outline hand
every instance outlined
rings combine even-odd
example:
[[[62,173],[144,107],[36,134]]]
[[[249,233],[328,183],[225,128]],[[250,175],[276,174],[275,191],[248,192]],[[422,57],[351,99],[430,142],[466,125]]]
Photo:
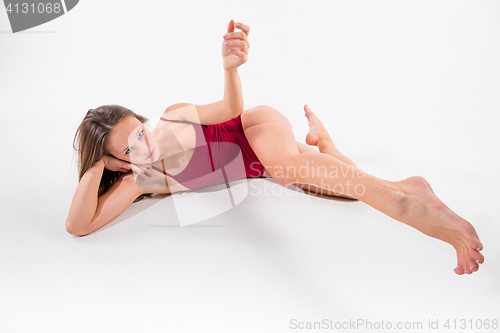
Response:
[[[117,172],[117,171],[125,173],[132,171],[134,172],[134,175],[143,176],[146,180],[148,177],[146,176],[152,176],[151,171],[147,170],[152,167],[149,165],[144,165],[138,166],[134,164],[124,161],[108,155],[104,155],[102,159],[105,168],[111,171]]]
[[[234,69],[238,67],[247,61],[248,50],[250,46],[247,36],[248,36],[250,30],[248,26],[242,23],[235,23],[234,20],[231,20],[228,25],[227,32],[224,38],[222,47],[223,65],[226,70]],[[235,26],[241,30],[243,30],[239,32],[234,32]]]

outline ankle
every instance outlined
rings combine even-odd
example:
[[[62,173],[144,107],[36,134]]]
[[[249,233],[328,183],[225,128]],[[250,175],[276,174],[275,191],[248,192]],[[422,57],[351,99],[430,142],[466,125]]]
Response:
[[[319,143],[328,143],[332,141],[330,136],[328,132],[326,130],[322,130],[317,134],[319,139]]]
[[[411,196],[407,194],[404,190],[404,188],[400,182],[389,182],[385,185],[388,190],[388,199],[387,201],[388,207],[392,212],[391,216],[397,220],[401,221],[405,220],[408,216],[412,214],[413,207]]]

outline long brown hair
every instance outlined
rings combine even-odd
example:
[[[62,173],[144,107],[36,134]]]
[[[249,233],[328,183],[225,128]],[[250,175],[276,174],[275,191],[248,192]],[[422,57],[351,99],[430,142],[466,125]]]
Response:
[[[78,152],[78,160],[79,182],[87,171],[96,162],[103,158],[103,155],[111,155],[106,149],[106,139],[117,123],[128,116],[133,116],[138,119],[141,123],[145,123],[148,119],[135,113],[127,108],[119,105],[104,105],[88,111],[76,132],[73,143],[73,148]],[[114,172],[104,168],[98,191],[98,197],[103,194],[115,183],[123,172]],[[151,195],[150,193],[139,196],[134,202],[141,200],[146,195]],[[78,146],[75,146],[76,142]]]

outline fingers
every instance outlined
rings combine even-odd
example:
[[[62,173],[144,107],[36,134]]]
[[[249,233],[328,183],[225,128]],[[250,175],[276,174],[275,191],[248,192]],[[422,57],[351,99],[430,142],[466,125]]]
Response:
[[[230,32],[226,33],[223,37],[227,42],[227,40],[236,39],[243,40],[247,44],[247,48],[251,47],[250,46],[247,36],[244,32],[240,31],[238,32]]]
[[[235,23],[235,26],[244,32],[247,37],[248,35],[250,30],[249,26],[246,25],[242,23],[237,22],[239,23]]]
[[[235,25],[235,24],[234,20],[231,20],[228,25],[227,29],[227,33],[228,31],[229,33],[234,31]]]
[[[143,169],[145,174],[151,177],[154,176],[153,172],[150,170],[149,169],[153,166],[149,165],[145,165],[144,167],[143,165],[144,169]]]
[[[229,32],[224,35],[224,39],[228,40],[229,39],[242,39],[246,41],[248,41],[247,37],[245,33],[241,31],[237,31],[239,32]]]
[[[239,50],[236,50],[232,49],[229,51],[233,54],[234,54],[240,58],[241,62],[241,63],[245,63],[247,60],[247,55],[246,53]]]
[[[129,164],[129,168],[138,176],[136,177],[142,176],[143,179],[148,179],[148,177],[152,177],[153,176],[152,172],[147,169],[149,169],[146,165],[142,166],[138,166],[133,164]]]
[[[245,41],[233,39],[234,40],[229,40],[225,42],[225,46],[229,47],[229,48],[233,47],[234,48],[238,48],[245,53],[248,53],[248,46]]]

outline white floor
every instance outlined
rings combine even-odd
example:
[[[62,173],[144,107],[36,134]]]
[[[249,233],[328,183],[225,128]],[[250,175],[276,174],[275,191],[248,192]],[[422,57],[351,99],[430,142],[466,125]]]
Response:
[[[0,222],[0,332],[274,332],[313,331],[306,325],[321,321],[323,330],[361,330],[414,332],[499,332],[491,324],[500,320],[500,258],[498,193],[500,84],[500,5],[494,1],[372,2],[318,2],[313,6],[298,2],[237,4],[223,0],[216,7],[203,2],[147,3],[86,0],[64,16],[23,33],[11,34],[6,12],[0,11],[0,108],[2,123]],[[322,120],[340,150],[373,175],[394,181],[418,174],[427,179],[440,199],[474,225],[484,245],[485,264],[473,275],[455,276],[456,257],[452,246],[430,238],[360,202],[308,194],[294,187],[284,188],[265,178],[231,183],[236,188],[248,187],[248,196],[234,208],[197,224],[181,227],[175,203],[181,194],[148,198],[129,207],[118,219],[84,238],[68,235],[63,227],[77,181],[75,158],[71,145],[75,130],[87,110],[103,104],[119,103],[154,120],[165,107],[178,102],[209,103],[222,99],[223,81],[220,53],[223,33],[230,18],[251,25],[249,61],[239,69],[247,108],[261,104],[273,106],[289,118],[297,139],[303,141],[308,129],[302,108],[306,102]],[[188,200],[211,194],[207,190],[183,194]]]

